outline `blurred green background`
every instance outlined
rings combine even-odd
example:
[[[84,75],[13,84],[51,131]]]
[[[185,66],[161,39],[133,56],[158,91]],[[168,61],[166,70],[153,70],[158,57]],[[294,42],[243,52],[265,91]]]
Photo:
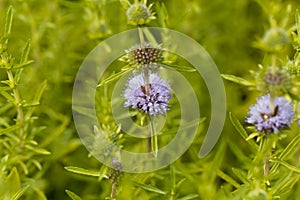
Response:
[[[95,159],[87,157],[89,153],[81,143],[74,126],[72,119],[72,87],[78,69],[89,52],[100,42],[112,35],[135,27],[127,24],[126,12],[118,1],[72,0],[0,0],[0,24],[5,24],[5,15],[9,6],[13,5],[14,17],[8,50],[18,58],[28,38],[31,43],[30,59],[35,60],[32,65],[24,69],[19,86],[23,99],[31,99],[39,85],[47,79],[47,87],[42,97],[41,103],[35,111],[36,120],[34,125],[46,127],[36,137],[41,146],[51,152],[51,155],[37,157],[42,165],[42,169],[26,176],[37,180],[33,188],[37,188],[45,194],[36,194],[32,188],[32,195],[23,199],[50,199],[57,200],[69,198],[65,191],[67,189],[73,191],[84,199],[103,199],[110,194],[110,182],[106,180],[99,182],[97,178],[73,174],[63,168],[67,166],[76,166],[88,169],[100,169],[101,164]],[[262,63],[265,52],[258,48],[254,47],[254,42],[260,40],[270,27],[270,16],[286,29],[292,27],[295,22],[294,17],[299,1],[229,0],[168,0],[164,1],[148,1],[154,3],[153,12],[158,14],[164,4],[169,17],[163,17],[157,16],[148,26],[167,27],[181,32],[191,37],[200,43],[208,52],[218,67],[221,73],[232,74],[246,78],[250,77],[249,70],[257,70],[258,64]],[[219,141],[212,152],[204,159],[198,159],[197,154],[202,142],[202,135],[191,147],[175,164],[179,177],[188,179],[179,187],[178,193],[182,195],[191,194],[199,194],[195,199],[216,199],[223,187],[233,190],[233,186],[228,186],[218,174],[218,169],[232,175],[232,168],[245,168],[243,160],[236,157],[233,146],[238,148],[247,155],[247,144],[236,132],[231,123],[227,120],[223,132]],[[154,185],[162,190],[167,190],[169,183],[169,167],[152,173],[142,174],[124,174],[120,185],[119,199],[164,199],[148,193],[133,185],[132,180]],[[257,94],[237,85],[224,81],[227,95],[227,109],[235,114],[243,122],[249,106],[254,100]],[[14,113],[2,113],[1,117],[14,117]],[[286,50],[286,56],[292,55],[293,50]],[[0,72],[1,81],[5,79],[5,73]],[[291,13],[287,12],[287,5],[291,5]],[[4,32],[4,26],[0,26],[0,33]],[[201,101],[204,107],[210,102]],[[297,192],[289,199],[296,199]],[[167,24],[161,22],[167,20]]]

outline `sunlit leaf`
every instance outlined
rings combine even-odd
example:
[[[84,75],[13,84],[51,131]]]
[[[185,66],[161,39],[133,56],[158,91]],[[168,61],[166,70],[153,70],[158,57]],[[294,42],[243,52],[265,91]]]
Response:
[[[218,169],[219,170],[216,170],[217,175],[221,178],[229,183],[236,188],[239,188],[240,186],[240,184],[235,180],[233,178],[226,174],[222,171]]]
[[[229,113],[229,117],[232,123],[235,128],[246,141],[248,137],[248,133],[247,132],[236,117],[233,116],[231,112]],[[256,143],[252,140],[249,140],[248,142],[253,149],[256,150],[258,149],[258,147]]]
[[[197,194],[190,194],[183,197],[177,199],[179,200],[191,200],[197,198],[199,198],[199,195]]]
[[[14,167],[10,172],[5,181],[5,194],[6,198],[7,198],[11,199],[14,195],[18,193],[18,192],[21,188],[21,184],[19,174],[16,168]]]
[[[12,200],[17,200],[21,198],[22,196],[27,190],[30,186],[31,185],[26,185],[26,186],[21,188],[18,192],[17,191],[11,199]]]
[[[73,192],[69,190],[65,190],[65,191],[72,200],[82,200],[82,198],[81,198],[76,194]]]
[[[168,194],[167,193],[153,186],[139,183],[137,182],[133,182],[135,186],[143,189],[147,191],[156,193],[164,195]]]
[[[88,176],[92,176],[97,177],[102,176],[100,172],[101,171],[90,170],[77,167],[69,166],[64,168],[66,169],[66,170],[74,173]],[[103,176],[104,178],[108,178],[107,176]]]
[[[220,75],[225,79],[241,85],[246,86],[254,86],[256,85],[255,82],[249,81],[239,77],[233,75],[225,74]]]
[[[168,69],[175,70],[182,72],[195,72],[196,70],[195,68],[188,66],[184,66],[178,65],[168,64],[164,63],[163,66],[164,67]]]
[[[4,32],[4,36],[7,37],[10,35],[12,26],[13,16],[13,8],[14,7],[10,6],[7,12],[6,17],[5,27]]]

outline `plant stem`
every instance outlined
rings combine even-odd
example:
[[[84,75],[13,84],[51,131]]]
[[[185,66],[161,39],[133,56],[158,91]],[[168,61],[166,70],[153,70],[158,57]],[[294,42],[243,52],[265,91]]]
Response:
[[[152,118],[148,113],[148,120],[149,122],[148,127],[149,131],[148,144],[148,152],[149,154],[152,150],[156,158],[157,154],[157,137],[155,133],[155,130]],[[145,91],[146,95],[149,95],[150,86],[149,77],[149,69],[146,65],[143,71],[143,74],[145,82]],[[143,32],[141,28],[138,28],[139,37],[140,39],[141,47],[142,49],[145,45],[145,41]]]
[[[270,155],[268,155],[265,160],[264,169],[264,175],[265,177],[269,175],[269,167]]]
[[[113,183],[112,186],[111,195],[110,196],[112,200],[114,200],[116,195],[117,185],[117,183]]]
[[[19,128],[20,144],[21,148],[23,145],[23,141],[25,133],[24,126],[24,115],[22,107],[22,104],[19,91],[17,88],[17,83],[16,83],[12,72],[10,68],[7,72],[9,80],[12,84],[12,88],[13,94],[15,100],[15,104],[17,111],[17,123],[19,124]]]

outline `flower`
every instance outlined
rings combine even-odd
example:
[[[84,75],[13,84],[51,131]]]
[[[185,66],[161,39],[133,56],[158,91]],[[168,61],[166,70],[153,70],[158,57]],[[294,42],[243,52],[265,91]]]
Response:
[[[284,97],[280,97],[274,98],[274,100],[271,99],[270,94],[267,94],[257,99],[257,104],[253,105],[250,107],[249,116],[246,120],[246,122],[255,125],[255,126],[258,131],[271,132],[278,133],[280,129],[284,128],[291,125],[292,121],[292,119],[295,114],[293,111],[293,107],[291,102],[287,101]]]
[[[264,79],[265,81],[266,89],[270,91],[273,90],[282,91],[286,91],[290,89],[291,87],[291,79],[288,73],[284,70],[277,67],[268,67],[270,68],[266,71]]]
[[[152,12],[151,9],[153,5],[154,4],[150,4],[148,8],[147,5],[147,1],[143,1],[145,2],[140,3],[142,2],[131,4],[130,6],[127,10],[126,13],[128,21],[129,24],[134,25],[143,25],[149,23],[151,20],[156,19],[156,18]]]
[[[143,46],[139,45],[132,47],[128,50],[126,50],[126,54],[122,59],[122,61],[128,62],[131,66],[148,67],[154,67],[163,60],[162,51],[161,47],[160,46],[154,47],[150,44],[148,43]]]
[[[170,90],[170,86],[166,80],[160,78],[158,74],[154,73],[149,73],[149,82],[147,85],[143,74],[139,74],[134,76],[130,78],[127,84],[123,94],[125,100],[124,107],[132,107],[133,109],[137,109],[146,113],[150,115],[165,114],[166,111],[169,110],[168,103],[169,105],[169,100],[172,96]]]

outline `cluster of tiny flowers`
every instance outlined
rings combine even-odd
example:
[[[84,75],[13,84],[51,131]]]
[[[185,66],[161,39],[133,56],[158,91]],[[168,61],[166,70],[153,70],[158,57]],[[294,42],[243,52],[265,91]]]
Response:
[[[117,184],[118,184],[120,177],[122,174],[122,170],[123,168],[121,162],[119,161],[114,157],[112,160],[112,163],[113,167],[112,172],[109,176],[110,180],[111,178],[112,183]]]
[[[270,67],[270,68],[265,74],[265,78],[264,78],[266,86],[268,89],[269,90],[273,89],[280,90],[288,90],[291,86],[291,79],[288,73],[281,69],[277,67]]]
[[[250,106],[249,116],[246,120],[246,122],[255,125],[256,129],[260,131],[271,133],[278,133],[280,129],[286,128],[291,125],[293,116],[295,115],[293,108],[292,103],[288,101],[283,97],[277,97],[272,100],[270,94],[267,94],[257,99],[257,104]]]
[[[143,48],[141,45],[130,48],[132,49],[126,50],[126,54],[127,61],[130,65],[143,66],[150,66],[152,67],[156,65],[162,61],[163,60],[162,53],[162,49],[159,47],[155,48],[153,47],[149,44],[145,44],[145,45]]]
[[[151,11],[152,3],[148,8],[145,1],[145,5],[144,3],[136,3],[132,4],[127,10],[126,13],[128,21],[129,24],[134,25],[141,25],[149,23],[152,19],[155,19],[155,17],[153,13]]]
[[[168,106],[169,100],[172,96],[171,94],[170,87],[167,81],[160,78],[158,74],[154,73],[149,73],[149,83],[146,83],[145,79],[143,74],[139,74],[135,75],[128,80],[127,86],[123,94],[125,100],[124,107],[132,107],[133,109],[137,109],[146,113],[154,116],[158,114],[164,114],[169,108]]]

